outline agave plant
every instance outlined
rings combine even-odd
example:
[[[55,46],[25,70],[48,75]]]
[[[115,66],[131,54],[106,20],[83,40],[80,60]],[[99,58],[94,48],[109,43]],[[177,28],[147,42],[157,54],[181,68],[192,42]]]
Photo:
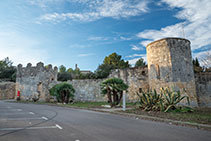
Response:
[[[170,110],[174,110],[177,109],[176,105],[182,101],[182,100],[186,98],[189,105],[189,97],[187,96],[182,96],[180,91],[174,91],[173,89],[167,88],[161,88],[161,91],[159,95],[156,90],[152,91],[137,93],[137,94],[139,98],[139,107],[142,108],[146,111],[154,110],[158,111],[158,110],[162,111],[167,112]]]
[[[180,91],[173,91],[172,89],[168,88],[162,88],[161,91],[161,95],[164,95],[165,99],[164,97],[164,101],[163,105],[165,108],[164,112],[168,112],[169,110],[174,109],[172,110],[176,109],[176,105],[182,101],[182,100],[186,98],[189,106],[189,103],[190,105],[189,98],[188,96],[182,96]]]
[[[137,94],[139,98],[139,107],[144,109],[144,111],[157,110],[163,109],[162,104],[163,106],[162,101],[162,95],[157,93],[155,89],[154,91],[142,92],[141,94],[137,93]]]

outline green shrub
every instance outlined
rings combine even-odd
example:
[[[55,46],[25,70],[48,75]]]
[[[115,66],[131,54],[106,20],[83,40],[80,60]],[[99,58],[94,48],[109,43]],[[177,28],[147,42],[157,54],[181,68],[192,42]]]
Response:
[[[58,84],[54,86],[49,90],[50,94],[50,95],[55,96],[56,96],[57,101],[60,102],[65,103],[63,102],[68,103],[70,98],[73,99],[74,97],[75,90],[74,89],[72,85],[68,83],[64,82],[59,84]]]

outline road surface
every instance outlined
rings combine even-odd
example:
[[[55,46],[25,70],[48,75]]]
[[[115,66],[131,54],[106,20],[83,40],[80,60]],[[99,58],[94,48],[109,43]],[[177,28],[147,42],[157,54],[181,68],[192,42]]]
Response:
[[[48,141],[61,141],[65,140],[70,141],[143,141],[163,141],[167,140],[176,141],[211,141],[211,132],[197,129],[189,127],[178,126],[165,123],[156,122],[147,120],[138,119],[105,113],[61,107],[43,105],[31,104],[10,103],[4,101],[0,101],[0,141]]]

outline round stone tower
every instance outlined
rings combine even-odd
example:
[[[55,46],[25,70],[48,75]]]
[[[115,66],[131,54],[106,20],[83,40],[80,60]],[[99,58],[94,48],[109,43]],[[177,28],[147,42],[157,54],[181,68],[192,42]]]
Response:
[[[146,49],[147,49],[148,71],[149,81],[149,85],[151,89],[155,89],[159,92],[161,87],[169,87],[174,89],[183,91],[184,88],[185,90],[187,95],[189,96],[190,100],[192,106],[197,106],[197,99],[195,82],[193,69],[192,58],[191,54],[190,41],[186,39],[180,38],[165,38],[153,42],[147,45]]]

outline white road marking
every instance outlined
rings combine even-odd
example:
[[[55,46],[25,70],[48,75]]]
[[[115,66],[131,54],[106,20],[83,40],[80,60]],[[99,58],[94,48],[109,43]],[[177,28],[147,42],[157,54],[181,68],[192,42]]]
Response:
[[[39,117],[35,118],[0,118],[0,121],[13,121],[13,120],[15,121],[18,120],[16,121],[21,120],[35,120],[44,119],[42,118]]]
[[[30,113],[26,112],[15,112],[11,113],[6,113],[0,114],[4,116],[5,115],[15,115],[26,114],[24,115],[30,114],[35,114],[33,113],[32,113],[28,112]]]
[[[59,126],[42,126],[40,127],[35,127],[21,128],[0,128],[0,131],[5,131],[18,130],[24,130],[22,129],[27,130],[40,129],[52,129],[57,128],[61,129],[59,127],[61,126],[57,127]]]
[[[23,110],[21,109],[0,109],[0,111],[6,112],[10,111],[8,112],[12,112],[19,111],[19,112]]]
[[[49,119],[45,117],[41,117],[42,119],[47,120]]]
[[[34,115],[34,113],[32,112],[30,112],[28,113]]]
[[[62,127],[57,124],[54,125],[60,129],[64,129]]]

